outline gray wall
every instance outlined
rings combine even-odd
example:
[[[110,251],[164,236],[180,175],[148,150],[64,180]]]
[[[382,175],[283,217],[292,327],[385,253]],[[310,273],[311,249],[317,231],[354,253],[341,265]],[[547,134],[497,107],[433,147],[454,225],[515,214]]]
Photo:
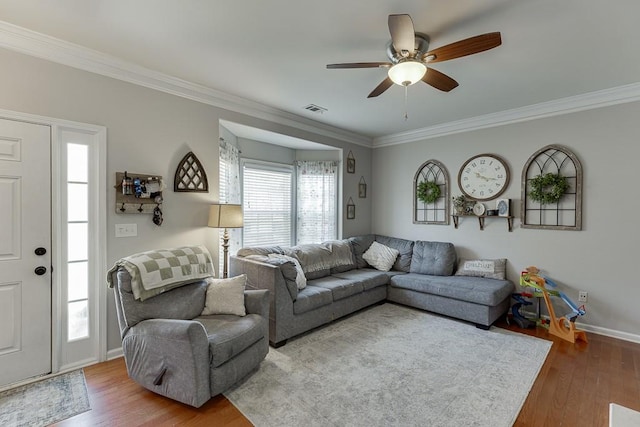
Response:
[[[527,266],[535,265],[542,269],[561,286],[572,299],[577,300],[578,289],[589,291],[587,314],[579,321],[593,326],[637,335],[640,330],[640,311],[637,306],[640,296],[635,262],[639,253],[637,244],[639,235],[636,217],[640,207],[637,188],[640,145],[637,141],[640,130],[640,103],[632,103],[437,138],[407,144],[374,149],[373,161],[375,194],[373,208],[373,232],[412,239],[454,242],[463,257],[508,258],[508,277],[517,282],[519,272]],[[453,226],[412,224],[412,183],[414,174],[425,160],[434,159],[443,162],[450,174],[452,195],[461,194],[457,184],[458,169],[467,159],[476,154],[493,153],[505,158],[511,169],[511,182],[504,196],[513,199],[516,217],[520,214],[521,173],[527,159],[537,150],[549,144],[560,144],[569,147],[580,159],[584,170],[583,215],[583,231],[553,231],[520,228],[520,221],[516,220],[513,232],[509,233],[503,220],[487,218],[485,230],[480,232],[476,218],[463,218],[457,231]],[[557,314],[566,314],[569,310],[558,304]]]
[[[218,161],[219,119],[226,120],[328,145],[348,151],[357,151],[363,165],[371,163],[371,150],[331,138],[206,105],[164,93],[6,50],[0,49],[0,108],[50,117],[107,126],[107,171],[108,175],[107,226],[107,262],[109,267],[122,256],[149,249],[190,244],[205,244],[217,258],[217,231],[206,227],[208,205],[218,199]],[[151,215],[119,215],[115,213],[115,172],[125,170],[164,176],[169,187],[164,194],[164,223],[160,228],[151,223]],[[210,193],[173,193],[173,178],[177,164],[188,151],[193,151],[205,167],[210,187]],[[108,293],[108,350],[121,347],[112,294]],[[370,231],[371,217],[363,212],[356,220],[346,222],[344,232],[349,235]],[[137,223],[139,236],[128,238],[114,238],[114,228],[116,223]],[[357,190],[356,178],[344,182]],[[95,286],[107,286],[104,282]]]

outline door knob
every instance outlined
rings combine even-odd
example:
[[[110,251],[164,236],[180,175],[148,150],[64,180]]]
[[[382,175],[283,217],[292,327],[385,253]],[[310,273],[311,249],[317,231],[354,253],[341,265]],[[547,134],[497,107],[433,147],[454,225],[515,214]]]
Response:
[[[43,275],[45,274],[47,270],[46,267],[42,266],[37,266],[34,271],[36,275]]]
[[[34,251],[36,255],[41,256],[45,255],[47,251],[44,247],[40,247],[36,248],[35,251]]]

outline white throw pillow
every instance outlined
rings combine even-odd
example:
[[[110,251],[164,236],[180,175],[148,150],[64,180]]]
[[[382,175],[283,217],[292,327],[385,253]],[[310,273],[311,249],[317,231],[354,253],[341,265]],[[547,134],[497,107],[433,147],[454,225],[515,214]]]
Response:
[[[243,273],[242,275],[226,279],[218,279],[211,277],[205,279],[208,283],[206,294],[205,305],[202,315],[227,314],[242,316],[246,316],[244,297],[247,276]]]
[[[298,259],[290,256],[278,254],[269,254],[268,257],[273,258],[280,259],[291,262],[294,264],[296,272],[296,285],[298,290],[305,289],[307,284],[307,280],[303,270],[300,263]]]
[[[395,263],[396,259],[399,254],[398,250],[386,246],[374,241],[369,248],[363,255],[362,257],[368,264],[381,271],[389,271]]]

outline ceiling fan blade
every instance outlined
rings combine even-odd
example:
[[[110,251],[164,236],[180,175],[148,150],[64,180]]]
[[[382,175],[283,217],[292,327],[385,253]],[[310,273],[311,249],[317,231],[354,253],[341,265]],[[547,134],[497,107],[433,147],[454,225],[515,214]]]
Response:
[[[328,69],[341,69],[364,68],[369,68],[390,67],[392,64],[389,62],[362,62],[358,63],[349,63],[333,64],[329,64],[325,67]]]
[[[388,16],[388,24],[394,49],[403,56],[406,56],[415,50],[415,33],[413,23],[411,17],[407,14],[396,14]]]
[[[388,77],[380,83],[368,96],[368,98],[376,97],[383,93],[384,92],[390,87],[393,85],[393,81]]]
[[[441,62],[477,53],[491,49],[501,45],[501,36],[500,32],[491,32],[455,42],[433,50],[426,53],[425,57],[429,63]]]
[[[428,68],[427,73],[423,76],[422,81],[441,91],[448,92],[458,86],[458,82],[446,75],[432,68]]]

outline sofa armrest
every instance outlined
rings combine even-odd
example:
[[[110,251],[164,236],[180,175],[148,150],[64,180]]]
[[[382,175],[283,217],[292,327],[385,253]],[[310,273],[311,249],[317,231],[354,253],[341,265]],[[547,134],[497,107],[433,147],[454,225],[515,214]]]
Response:
[[[269,317],[269,290],[265,289],[258,290],[245,290],[245,306],[247,314],[257,314],[261,316],[266,319],[270,318]]]
[[[123,348],[129,376],[147,389],[187,404],[198,407],[210,399],[209,366],[209,344],[205,329],[199,322],[188,320],[153,319],[143,321],[130,328],[123,340]]]

